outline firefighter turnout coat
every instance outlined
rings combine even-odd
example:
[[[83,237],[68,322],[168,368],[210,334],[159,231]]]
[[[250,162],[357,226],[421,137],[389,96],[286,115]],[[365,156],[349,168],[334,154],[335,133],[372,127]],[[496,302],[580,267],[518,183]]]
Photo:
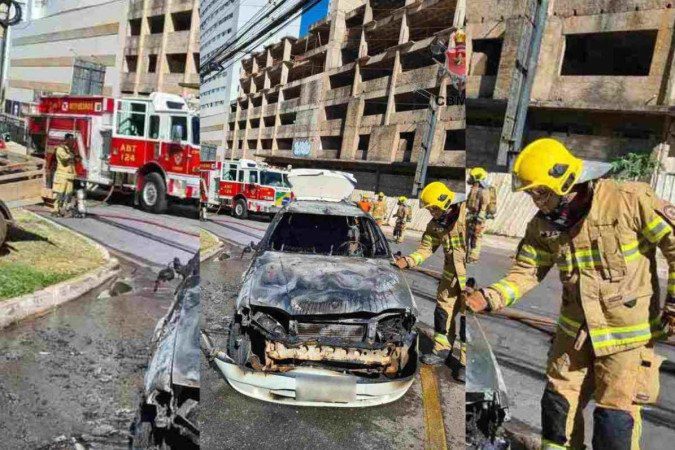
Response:
[[[558,323],[558,332],[574,338],[582,327],[586,327],[595,356],[607,355],[642,346],[664,334],[660,321],[659,290],[655,254],[658,246],[669,263],[668,294],[675,295],[675,237],[673,231],[675,220],[675,207],[657,198],[648,185],[636,182],[621,183],[613,180],[592,181],[593,197],[588,215],[568,231],[560,231],[539,214],[532,219],[518,248],[516,261],[507,276],[483,290],[492,311],[512,305],[538,284],[554,265],[558,268],[563,288],[562,302]]]

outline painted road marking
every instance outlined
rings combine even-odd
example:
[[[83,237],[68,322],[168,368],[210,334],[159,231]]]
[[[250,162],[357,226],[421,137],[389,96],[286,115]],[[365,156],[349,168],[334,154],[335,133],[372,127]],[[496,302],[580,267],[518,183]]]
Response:
[[[425,429],[425,450],[447,450],[447,443],[441,403],[439,384],[435,370],[433,366],[422,364],[420,371]]]

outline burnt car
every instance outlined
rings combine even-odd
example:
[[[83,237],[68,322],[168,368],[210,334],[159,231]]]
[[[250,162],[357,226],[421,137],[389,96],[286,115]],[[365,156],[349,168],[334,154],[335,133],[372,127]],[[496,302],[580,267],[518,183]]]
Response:
[[[196,423],[196,410],[199,400],[200,376],[200,358],[199,325],[200,311],[199,269],[199,252],[184,267],[176,258],[170,266],[160,272],[157,282],[168,281],[178,276],[182,279],[174,292],[174,300],[167,314],[157,322],[151,346],[152,352],[144,379],[144,386],[140,404],[134,421],[131,427],[131,448],[136,449],[161,448],[199,449],[199,430]]]
[[[373,219],[350,201],[295,200],[277,213],[262,240],[254,246],[252,262],[244,275],[229,336],[227,357],[216,357],[215,361],[232,388],[246,395],[266,401],[299,405],[356,407],[382,404],[397,400],[406,393],[413,381],[418,359],[417,311],[413,296],[401,271],[392,265],[392,255],[385,237]]]
[[[510,420],[508,396],[504,379],[495,356],[479,321],[475,316],[468,316],[466,321],[467,339],[467,354],[469,358],[467,362],[466,385],[466,426],[467,448],[497,450],[510,448],[510,443],[504,437],[503,423]]]
[[[4,244],[5,240],[6,240],[10,225],[14,222],[10,211],[8,206],[0,199],[0,247]]]

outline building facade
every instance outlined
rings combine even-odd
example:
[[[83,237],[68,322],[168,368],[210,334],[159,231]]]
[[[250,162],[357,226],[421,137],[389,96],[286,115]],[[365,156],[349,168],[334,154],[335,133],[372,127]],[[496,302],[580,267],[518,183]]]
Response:
[[[147,95],[156,91],[186,95],[194,94],[194,90],[187,85],[199,85],[199,0],[128,0],[129,5],[126,17],[126,35],[123,47],[124,59],[121,72],[121,91],[123,95]]]
[[[20,116],[23,107],[34,102],[41,95],[49,93],[102,93],[106,95],[119,95],[123,40],[126,29],[125,17],[128,0],[30,0],[23,3],[23,22],[10,28],[8,34],[8,64],[5,81],[5,113],[15,117]]]
[[[431,44],[438,40],[449,42],[456,16],[457,2],[453,0],[401,1],[381,0],[332,0],[328,17],[315,23],[303,38],[285,37],[242,60],[237,98],[230,104],[230,114],[225,131],[225,157],[262,159],[275,164],[299,167],[322,167],[350,171],[356,175],[359,189],[383,191],[390,195],[410,195],[418,165],[423,159],[423,146],[429,133],[432,107],[437,103],[426,180],[442,179],[457,189],[464,190],[465,139],[463,98],[451,84],[442,67],[432,57]]]
[[[549,0],[543,36],[529,106],[523,145],[539,137],[549,136],[562,140],[581,158],[610,161],[629,153],[650,153],[670,144],[673,137],[672,116],[669,112],[675,104],[674,74],[675,70],[673,25],[675,21],[675,11],[668,2],[652,0],[601,1],[565,0]],[[527,9],[530,3],[523,0],[467,2],[467,57],[470,62],[467,89],[467,132],[468,166],[481,165],[491,170],[506,171],[507,166],[497,164],[500,139],[507,102],[510,98],[519,44],[530,13]]]
[[[202,142],[213,144],[222,149],[224,144],[224,130],[229,114],[229,103],[231,98],[237,98],[239,90],[239,84],[238,75],[241,70],[241,58],[235,58],[228,66],[226,70],[212,74],[201,80],[200,93],[201,138]],[[247,3],[242,0],[202,0],[201,10],[203,19],[201,23],[201,56],[202,61],[206,60],[218,49],[225,45],[236,37],[238,32],[246,29],[249,21],[253,20],[267,3],[251,4]],[[286,25],[275,35],[267,37],[263,42],[263,46],[278,39],[276,36],[297,36],[301,19],[297,18]]]

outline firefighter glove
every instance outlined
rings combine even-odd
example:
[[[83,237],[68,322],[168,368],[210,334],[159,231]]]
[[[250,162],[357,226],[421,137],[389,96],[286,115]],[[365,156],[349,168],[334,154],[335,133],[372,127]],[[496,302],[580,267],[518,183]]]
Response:
[[[465,304],[470,310],[474,312],[489,311],[490,309],[489,305],[486,298],[481,290],[477,290],[470,288],[466,288],[461,294]]]
[[[395,256],[395,260],[394,265],[395,265],[401,269],[405,269],[409,267],[409,265],[405,257],[399,256]]]

